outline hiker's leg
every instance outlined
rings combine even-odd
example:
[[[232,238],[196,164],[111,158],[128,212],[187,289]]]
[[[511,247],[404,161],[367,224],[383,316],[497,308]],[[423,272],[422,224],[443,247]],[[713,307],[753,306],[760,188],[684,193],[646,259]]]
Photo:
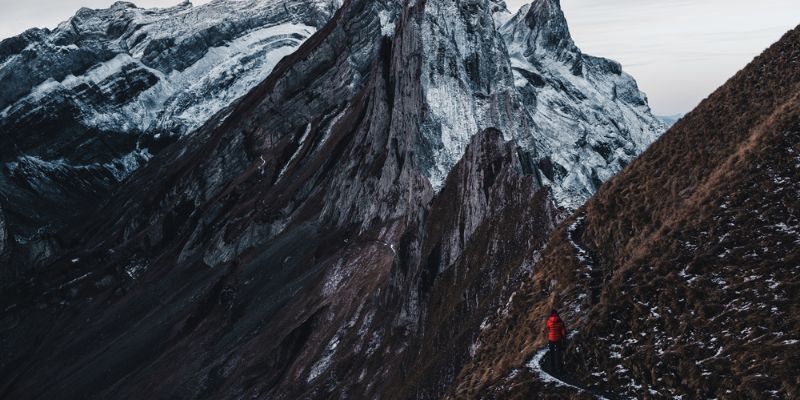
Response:
[[[548,342],[548,363],[550,371],[554,371],[557,367],[557,353],[558,345],[554,342]]]
[[[554,371],[558,373],[560,373],[562,368],[562,349],[560,345],[556,345],[555,356],[555,366]]]

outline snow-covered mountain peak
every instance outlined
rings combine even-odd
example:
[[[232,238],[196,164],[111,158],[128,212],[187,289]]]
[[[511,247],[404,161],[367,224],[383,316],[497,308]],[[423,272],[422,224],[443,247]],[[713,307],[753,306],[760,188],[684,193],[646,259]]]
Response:
[[[518,14],[524,16],[521,21],[529,28],[531,38],[535,37],[535,43],[539,46],[551,50],[563,49],[568,50],[574,50],[575,46],[571,37],[565,16],[558,0],[536,0],[527,5],[525,9]],[[534,42],[530,41],[530,45],[533,46]]]
[[[581,75],[581,63],[580,51],[575,45],[570,33],[567,22],[558,0],[537,0],[532,3],[524,5],[515,15],[499,28],[508,43],[510,55],[514,58],[534,59],[545,57],[556,59],[564,63],[569,63],[572,73],[577,75]]]
[[[428,178],[437,192],[450,169],[461,156],[472,135],[483,129],[494,127],[502,131],[507,139],[515,138],[538,164],[540,180],[553,188],[559,204],[568,209],[576,208],[595,192],[600,184],[611,177],[645,149],[664,129],[663,124],[651,115],[646,98],[629,75],[623,73],[620,64],[614,61],[585,55],[575,44],[559,2],[555,0],[537,0],[511,15],[502,0],[450,2],[429,1],[425,5],[425,16],[420,27],[424,46],[421,79],[428,109],[427,120],[422,122],[422,155],[429,154]]]
[[[101,10],[84,9],[54,30],[33,30],[0,43],[0,78],[7,83],[0,87],[0,133],[0,151],[7,166],[0,184],[9,195],[8,216],[51,188],[67,188],[48,198],[67,204],[91,204],[168,144],[196,130],[217,113],[230,113],[236,100],[267,79],[273,67],[324,24],[342,4],[337,0],[216,0],[198,7],[186,2],[169,8],[143,9],[123,1]],[[400,90],[399,79],[407,80],[405,89],[419,95],[405,109],[409,124],[391,135],[406,135],[413,144],[413,162],[437,192],[475,134],[492,127],[501,131],[506,140],[516,139],[529,158],[540,183],[552,186],[560,205],[574,209],[661,133],[634,81],[615,62],[583,55],[573,42],[557,1],[537,1],[512,16],[502,0],[476,0],[409,2],[388,0],[357,3],[350,13],[364,15],[341,35],[356,35],[352,46],[338,50],[351,68],[341,69],[342,90],[353,96],[368,80],[377,42],[386,42],[387,53],[394,46],[406,46],[406,59],[394,61],[396,76],[388,80],[390,90]],[[336,125],[346,104],[332,100],[324,110],[324,124]],[[33,229],[17,237],[36,237]],[[28,220],[55,219],[41,216],[27,216]],[[319,91],[334,90],[326,84]]]
[[[576,209],[597,190],[600,184],[614,175],[639,154],[665,130],[664,124],[652,115],[645,95],[639,89],[634,79],[623,72],[620,64],[614,61],[584,54],[575,44],[570,34],[567,22],[557,0],[537,0],[523,7],[499,29],[507,47],[516,88],[535,126],[532,136],[519,138],[527,148],[535,149],[539,156],[539,168],[544,182],[552,186],[559,204],[569,209]]]
[[[492,127],[499,128],[509,139],[525,125],[514,117],[514,106],[507,107],[515,102],[515,91],[507,54],[503,40],[495,28],[496,16],[505,10],[505,2],[484,0],[455,2],[441,1],[430,1],[425,4],[424,17],[420,23],[423,48],[422,54],[423,58],[421,77],[422,88],[429,111],[422,125],[423,153],[427,153],[430,163],[426,173],[435,191],[442,187],[445,178],[452,167],[461,157],[472,136],[485,129]]]
[[[118,2],[105,9],[82,8],[55,29],[33,29],[0,42],[0,186],[10,219],[22,215],[21,220],[11,220],[17,232],[15,239],[35,237],[57,227],[65,214],[78,213],[82,207],[91,208],[105,193],[167,145],[197,129],[266,79],[281,59],[290,54],[330,19],[341,4],[340,0],[216,0],[200,6],[185,2],[172,7],[144,9],[129,2]],[[58,203],[38,208],[52,210],[65,209],[73,211],[48,215],[36,213],[27,206],[34,200]]]

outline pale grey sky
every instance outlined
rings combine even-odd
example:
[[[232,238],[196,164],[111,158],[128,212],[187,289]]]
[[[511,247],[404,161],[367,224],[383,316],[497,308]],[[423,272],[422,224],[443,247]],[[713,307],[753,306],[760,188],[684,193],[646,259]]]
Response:
[[[0,0],[0,39],[16,35],[31,27],[42,27],[53,28],[73,15],[80,7],[99,8],[107,8],[117,0]],[[141,7],[167,7],[179,4],[183,0],[127,0]],[[207,3],[211,0],[193,0],[192,3],[196,5]]]
[[[574,38],[579,47],[589,54],[611,58],[621,62],[627,72],[633,75],[647,94],[654,112],[662,115],[686,112],[787,31],[800,23],[800,0],[561,0]],[[113,4],[113,0],[0,0],[0,38],[12,36],[32,27],[54,27],[71,16],[80,7],[102,8]],[[180,0],[133,0],[138,5],[144,7],[164,7],[178,4]],[[509,7],[514,11],[530,0],[507,0]],[[194,0],[196,6],[210,0]]]
[[[800,24],[800,0],[560,0],[576,44],[588,54],[614,59],[622,63],[625,70],[635,77],[641,89],[647,93],[651,106],[656,114],[665,115],[688,112],[703,99],[790,29]],[[529,0],[507,0],[508,7],[515,11]]]

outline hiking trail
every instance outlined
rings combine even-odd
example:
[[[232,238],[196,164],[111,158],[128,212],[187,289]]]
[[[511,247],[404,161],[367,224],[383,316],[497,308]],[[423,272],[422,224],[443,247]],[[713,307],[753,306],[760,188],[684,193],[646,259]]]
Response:
[[[527,364],[527,368],[534,372],[539,379],[543,382],[572,389],[580,393],[585,393],[590,395],[594,398],[600,400],[608,400],[623,399],[624,397],[614,395],[606,393],[602,393],[597,390],[585,387],[575,382],[571,382],[565,381],[566,377],[560,377],[552,374],[544,368],[543,363],[548,351],[548,347],[544,347],[536,352],[532,358]]]
[[[583,292],[578,298],[580,302],[573,310],[576,314],[580,312],[582,307],[588,308],[599,301],[603,281],[602,270],[596,267],[592,254],[580,244],[577,238],[584,227],[585,215],[576,218],[574,222],[567,227],[566,236],[568,241],[576,251],[575,255],[579,265],[578,277],[585,278],[577,282],[578,290]],[[543,382],[572,389],[580,393],[588,394],[596,399],[605,400],[621,399],[625,397],[602,392],[596,389],[588,388],[578,383],[566,376],[558,376],[547,371],[543,365],[548,352],[548,347],[544,347],[537,351],[526,366]],[[573,330],[567,337],[573,337],[577,331]]]

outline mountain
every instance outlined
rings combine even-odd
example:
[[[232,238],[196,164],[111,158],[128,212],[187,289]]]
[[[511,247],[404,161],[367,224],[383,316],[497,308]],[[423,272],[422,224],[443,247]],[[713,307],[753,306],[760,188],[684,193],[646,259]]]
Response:
[[[429,1],[347,0],[323,27],[275,65],[268,77],[201,126],[164,147],[120,184],[90,213],[59,231],[59,246],[25,280],[0,294],[4,340],[0,342],[0,393],[3,397],[70,398],[434,398],[444,395],[476,350],[473,345],[491,316],[532,272],[549,235],[583,194],[569,182],[597,175],[597,179],[579,187],[592,191],[622,161],[653,120],[641,93],[611,62],[583,55],[573,46],[548,46],[551,40],[572,43],[557,1],[539,0],[517,17],[505,18],[503,2],[494,0]],[[566,151],[588,166],[575,175],[547,172],[557,170]],[[529,63],[515,68],[512,45],[539,53],[521,53]],[[549,113],[562,115],[548,120],[543,105],[569,101]],[[544,85],[520,82],[520,76],[541,75]],[[605,157],[595,149],[602,142],[612,147]],[[560,122],[565,138],[553,140]],[[577,143],[570,131],[584,128]],[[602,124],[613,119],[618,129]]]
[[[667,116],[655,116],[664,123],[667,127],[671,127],[673,125],[685,115],[686,114],[678,113],[680,114],[675,114]]]
[[[487,323],[470,364],[460,373],[454,397],[520,398],[544,393],[582,399],[588,392],[612,397],[671,398],[796,398],[800,348],[797,294],[800,259],[800,201],[800,62],[800,27],[793,29],[676,124],[622,172],[602,187],[598,193],[555,230],[533,272],[513,295],[502,312]],[[541,372],[538,362],[543,339],[536,327],[541,326],[551,307],[558,307],[575,332],[567,351],[568,364],[572,366],[572,387],[554,384],[557,380]]]
[[[583,204],[603,183],[613,176],[640,154],[665,130],[665,126],[652,115],[645,96],[638,88],[633,78],[623,72],[619,62],[587,55],[577,48],[570,36],[566,20],[557,0],[534,2],[525,6],[498,29],[507,44],[515,81],[526,111],[532,120],[536,134],[529,137],[540,156],[538,163],[545,183],[553,188],[555,196],[560,205],[573,210]]]
[[[268,76],[278,59],[291,52],[330,17],[340,4],[335,1],[217,1],[196,8],[187,3],[172,8],[144,10],[120,1],[107,10],[83,10],[53,31],[34,29],[2,43],[0,74],[8,84],[1,88],[0,139],[7,142],[0,179],[4,205],[10,222],[14,264],[23,265],[16,274],[47,265],[64,242],[63,230],[76,221],[84,221],[126,177],[175,140],[200,127],[217,112],[228,113],[228,106]],[[431,74],[423,75],[424,100],[430,107],[420,127],[419,161],[435,191],[440,189],[450,168],[458,161],[473,133],[494,126],[535,158],[538,179],[553,189],[559,206],[574,210],[599,187],[645,148],[664,128],[650,113],[643,94],[615,62],[585,55],[574,45],[557,1],[537,1],[512,17],[501,0],[449,5],[448,13],[475,6],[487,12],[485,22],[500,26],[492,35],[452,26],[453,32],[428,32],[449,35],[457,42],[434,48],[426,41],[424,49]],[[388,12],[379,16],[383,34],[392,35],[394,27]]]
[[[188,2],[166,9],[140,9],[131,3],[117,2],[108,9],[96,10],[85,8],[53,30],[34,29],[0,42],[0,161],[0,186],[19,265],[42,265],[60,247],[58,235],[64,227],[92,212],[114,187],[170,143],[200,127],[219,111],[225,115],[227,107],[267,77],[279,59],[292,52],[331,17],[340,4],[336,1],[258,0],[242,1],[218,0],[195,8]]]

